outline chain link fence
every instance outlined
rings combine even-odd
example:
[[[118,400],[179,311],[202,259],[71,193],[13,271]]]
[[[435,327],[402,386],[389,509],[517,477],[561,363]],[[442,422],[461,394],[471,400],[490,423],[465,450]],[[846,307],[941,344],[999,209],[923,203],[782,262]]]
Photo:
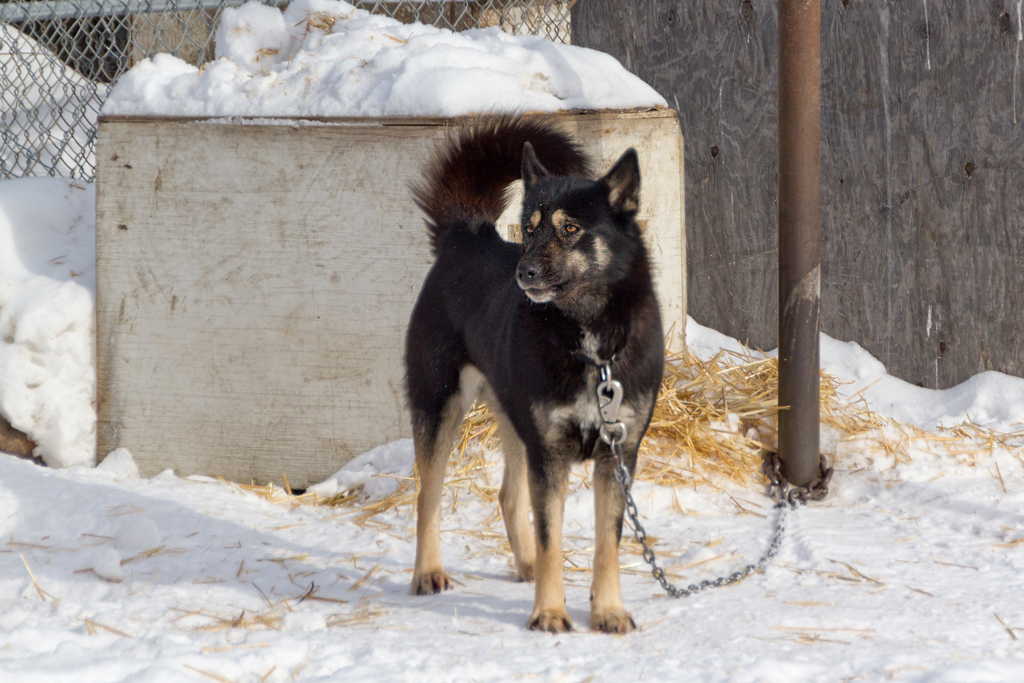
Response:
[[[214,58],[214,31],[224,8],[241,5],[244,0],[63,0],[0,2],[0,178],[44,175],[92,179],[94,172],[94,137],[98,113],[112,83],[135,63],[156,53],[170,53],[198,67]],[[386,14],[406,23],[419,22],[453,30],[495,26],[514,34],[534,34],[567,44],[570,40],[570,9],[577,0],[415,0],[349,2],[377,14]],[[284,6],[288,0],[260,0],[269,5]]]

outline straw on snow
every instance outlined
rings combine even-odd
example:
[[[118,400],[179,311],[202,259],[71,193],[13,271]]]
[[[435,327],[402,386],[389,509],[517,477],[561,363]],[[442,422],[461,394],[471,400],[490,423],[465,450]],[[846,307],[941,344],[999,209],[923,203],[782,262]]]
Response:
[[[760,468],[763,450],[777,443],[777,393],[778,375],[776,359],[722,350],[712,359],[702,360],[689,353],[670,355],[650,426],[640,449],[636,479],[664,485],[713,484],[720,477],[749,487],[766,483]],[[467,479],[467,469],[483,469],[481,451],[498,450],[495,422],[486,406],[476,405],[466,418],[454,460],[457,474]],[[823,408],[822,421],[850,433],[861,433],[881,425],[882,421],[863,406],[851,408],[839,402],[836,390],[840,383],[837,379],[823,373],[821,391]],[[477,460],[465,454],[479,453]]]
[[[761,488],[767,483],[761,471],[763,449],[774,449],[777,443],[777,405],[778,359],[753,351],[742,353],[723,350],[705,361],[687,352],[670,356],[650,427],[641,446],[636,479],[669,486],[714,486],[728,481],[750,488]],[[907,462],[918,453],[957,457],[970,464],[997,448],[1014,448],[1024,439],[1024,432],[1002,435],[970,422],[932,433],[872,413],[863,397],[850,402],[839,396],[840,379],[821,372],[821,423],[838,433],[839,453],[827,453],[830,458],[841,457],[844,444],[855,445],[859,451],[893,458],[895,462]],[[486,406],[477,403],[466,416],[446,476],[446,498],[453,509],[468,498],[496,504],[499,483],[491,481],[491,465],[486,456],[500,449],[495,421]],[[239,487],[277,502],[310,503],[352,509],[358,523],[371,524],[380,512],[413,505],[416,497],[415,477],[399,478],[397,489],[383,499],[366,501],[360,486],[325,499],[308,493],[284,497],[274,485]],[[574,477],[575,485],[585,485],[584,478]],[[500,514],[495,504],[494,520]]]

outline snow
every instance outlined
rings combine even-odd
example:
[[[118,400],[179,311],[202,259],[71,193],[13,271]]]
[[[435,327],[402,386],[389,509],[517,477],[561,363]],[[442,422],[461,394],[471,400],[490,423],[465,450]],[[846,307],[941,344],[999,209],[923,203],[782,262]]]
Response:
[[[97,552],[92,567],[93,572],[103,579],[114,582],[119,582],[123,580],[124,575],[121,568],[122,556],[116,549],[109,547],[102,547]]]
[[[353,459],[331,477],[324,481],[311,487],[309,491],[325,498],[331,497],[362,486],[364,495],[371,499],[381,499],[389,496],[397,489],[400,478],[407,478],[413,475],[414,458],[411,440],[398,440],[378,447]]]
[[[95,245],[95,188],[86,182],[49,178],[27,178],[0,182],[0,414],[37,443],[35,454],[51,466],[95,465],[95,373],[94,350]]]
[[[138,478],[139,474],[138,468],[129,450],[125,448],[118,448],[109,453],[96,468],[109,473],[114,477],[119,479]]]
[[[146,517],[129,517],[119,528],[116,535],[116,545],[119,550],[128,555],[134,555],[160,546],[160,535],[156,524],[153,520]]]
[[[41,681],[276,681],[505,681],[524,678],[579,683],[590,680],[831,682],[841,680],[943,682],[1024,680],[1024,649],[1006,627],[1024,631],[1024,604],[1019,599],[1024,565],[1024,472],[1017,451],[997,448],[975,467],[960,459],[916,458],[902,465],[851,453],[841,460],[830,498],[789,514],[781,550],[766,570],[735,587],[713,590],[682,601],[667,600],[642,565],[635,544],[626,538],[622,552],[624,600],[642,629],[626,638],[590,633],[586,627],[592,536],[592,497],[578,475],[566,508],[567,600],[578,631],[558,637],[524,630],[534,588],[515,581],[496,506],[449,485],[443,515],[443,554],[457,586],[440,596],[414,597],[408,590],[414,556],[414,521],[410,504],[363,519],[359,508],[328,508],[297,503],[281,495],[271,499],[207,477],[119,478],[100,468],[47,469],[13,457],[0,461],[0,670],[6,679]],[[636,486],[637,501],[664,566],[675,566],[676,582],[699,582],[751,562],[766,548],[775,514],[763,493],[732,486],[670,489],[644,482]],[[372,460],[389,470],[412,455],[406,441],[363,461],[355,470],[365,475]],[[487,481],[498,482],[501,461],[488,453]],[[998,464],[1006,487],[990,471]]]
[[[594,50],[554,43],[536,36],[512,36],[495,27],[455,33],[423,24],[405,24],[332,0],[294,0],[284,12],[255,2],[224,10],[216,35],[216,60],[199,69],[165,53],[139,63],[117,81],[103,107],[103,114],[132,114],[202,116],[452,116],[499,111],[557,111],[579,109],[619,109],[668,105],[656,91],[626,70],[610,55]]]
[[[842,342],[822,336],[821,363],[823,369],[850,382],[843,393],[850,397],[860,392],[877,412],[896,420],[917,426],[927,431],[971,421],[999,432],[1012,432],[1024,426],[1024,382],[1019,378],[992,371],[983,372],[954,387],[944,390],[937,390],[919,387],[887,374],[884,365],[854,342]]]

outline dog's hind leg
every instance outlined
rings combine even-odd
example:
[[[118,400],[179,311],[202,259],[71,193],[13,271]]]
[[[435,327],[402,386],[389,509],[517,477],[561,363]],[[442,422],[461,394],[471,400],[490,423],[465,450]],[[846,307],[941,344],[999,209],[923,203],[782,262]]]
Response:
[[[619,553],[625,501],[620,485],[615,478],[613,461],[606,449],[598,449],[594,470],[595,514],[595,543],[594,574],[591,592],[590,626],[592,630],[621,634],[633,631],[636,627],[633,618],[622,606],[620,586]]]
[[[413,408],[413,431],[416,467],[418,472],[419,490],[417,498],[417,543],[412,588],[413,594],[428,594],[437,593],[451,588],[451,580],[443,568],[440,547],[440,517],[444,478],[446,467],[453,449],[453,442],[467,408],[466,403],[472,404],[476,393],[475,387],[467,387],[467,377],[472,373],[464,371],[460,383],[460,389],[451,394],[444,402],[439,414],[429,414],[425,411]]]
[[[527,462],[525,448],[508,418],[501,410],[496,401],[488,401],[497,417],[498,432],[502,445],[505,462],[503,481],[499,493],[499,500],[510,545],[513,553],[517,575],[521,581],[533,581],[536,553],[534,541],[529,519],[530,495],[529,497]]]
[[[529,470],[530,492],[536,530],[535,600],[532,614],[527,623],[527,628],[557,633],[572,630],[572,622],[566,610],[563,578],[562,533],[563,514],[568,485],[568,470],[556,459],[550,458],[545,465],[543,473],[533,466]]]

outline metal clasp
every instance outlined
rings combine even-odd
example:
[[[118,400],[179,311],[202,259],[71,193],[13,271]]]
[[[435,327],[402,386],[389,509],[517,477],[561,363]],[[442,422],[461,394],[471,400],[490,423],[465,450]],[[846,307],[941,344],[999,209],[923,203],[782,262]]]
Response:
[[[627,430],[625,424],[618,420],[618,414],[622,403],[624,391],[621,383],[612,377],[610,363],[606,363],[600,366],[601,381],[596,388],[596,395],[602,420],[599,430],[599,435],[602,440],[611,447],[613,455],[617,463],[621,463],[621,454],[618,447],[626,438]]]
[[[603,423],[613,423],[617,421],[618,417],[618,413],[623,399],[623,389],[622,385],[619,381],[612,379],[608,379],[599,383],[596,391]]]

